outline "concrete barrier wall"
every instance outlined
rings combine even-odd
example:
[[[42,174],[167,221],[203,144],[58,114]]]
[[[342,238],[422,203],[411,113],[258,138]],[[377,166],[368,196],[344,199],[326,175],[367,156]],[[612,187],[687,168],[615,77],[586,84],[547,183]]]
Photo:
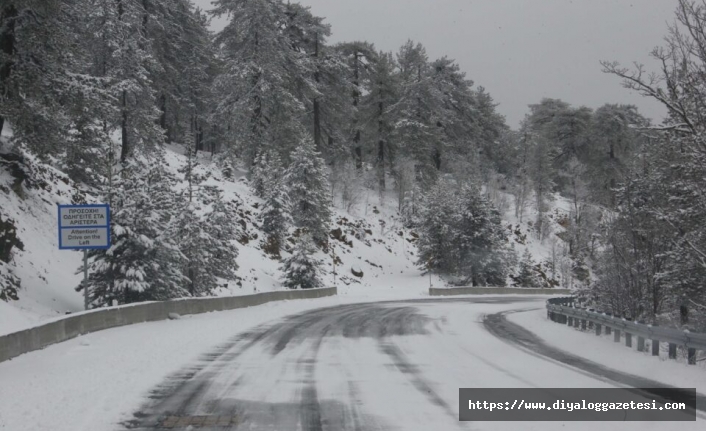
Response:
[[[81,335],[106,329],[138,323],[163,320],[167,319],[170,313],[185,315],[250,307],[275,301],[319,298],[337,295],[337,289],[335,287],[322,289],[275,291],[243,296],[177,300],[130,305],[101,309],[70,316],[39,326],[9,334],[0,337],[0,362],[4,361],[28,352],[41,349],[47,346],[71,339]]]
[[[465,287],[458,287],[456,288],[430,288],[429,291],[430,296],[444,296],[467,295],[507,295],[511,294],[530,295],[566,295],[571,293],[571,291],[566,289],[553,289],[531,288],[511,288]]]

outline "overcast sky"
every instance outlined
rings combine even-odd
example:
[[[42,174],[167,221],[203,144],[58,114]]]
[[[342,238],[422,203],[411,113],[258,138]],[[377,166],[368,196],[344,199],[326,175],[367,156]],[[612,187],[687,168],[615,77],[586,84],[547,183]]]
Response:
[[[314,15],[326,17],[333,30],[330,42],[366,40],[375,44],[378,49],[396,52],[407,39],[422,42],[432,59],[446,55],[455,59],[476,85],[485,87],[499,105],[497,110],[506,117],[509,125],[515,129],[528,110],[527,105],[538,102],[544,97],[558,98],[577,106],[598,107],[605,103],[630,103],[638,106],[642,114],[658,122],[666,113],[659,104],[623,89],[618,78],[601,73],[600,60],[616,60],[628,65],[635,60],[656,69],[648,54],[656,45],[661,45],[667,30],[667,22],[672,22],[676,2],[672,0],[300,0],[301,4],[311,6]],[[212,0],[192,0],[207,11]],[[212,26],[216,31],[223,27],[223,21],[213,21]]]

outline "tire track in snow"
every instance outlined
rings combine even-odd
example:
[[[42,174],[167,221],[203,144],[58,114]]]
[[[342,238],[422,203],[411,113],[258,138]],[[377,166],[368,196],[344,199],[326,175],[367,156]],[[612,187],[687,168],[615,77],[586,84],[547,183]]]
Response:
[[[376,339],[381,357],[391,361],[418,392],[445,415],[457,420],[455,409],[440,396],[421,371],[394,342],[394,338],[409,335],[429,335],[430,319],[419,310],[418,305],[458,302],[499,304],[517,302],[518,298],[485,298],[447,298],[346,305],[318,309],[289,316],[268,325],[262,325],[232,338],[225,344],[201,356],[197,363],[172,376],[150,394],[150,399],[126,426],[136,430],[157,430],[166,417],[173,415],[184,417],[203,415],[237,417],[237,422],[228,429],[270,430],[295,428],[304,431],[328,431],[393,429],[395,425],[385,424],[364,412],[355,376],[348,376],[332,399],[321,399],[317,384],[324,383],[316,378],[319,352],[326,340]],[[293,390],[291,399],[275,403],[287,390]],[[341,363],[347,367],[348,358],[342,358]]]
[[[510,344],[517,346],[530,353],[541,358],[548,359],[561,363],[592,376],[626,386],[638,389],[645,388],[666,388],[679,389],[672,386],[646,378],[618,371],[549,345],[536,335],[518,325],[507,320],[506,315],[512,313],[533,311],[538,309],[515,310],[487,315],[483,318],[483,323],[486,330],[495,336]],[[696,409],[702,412],[706,412],[706,396],[697,392],[696,401]],[[655,396],[648,390],[639,390],[649,396]]]

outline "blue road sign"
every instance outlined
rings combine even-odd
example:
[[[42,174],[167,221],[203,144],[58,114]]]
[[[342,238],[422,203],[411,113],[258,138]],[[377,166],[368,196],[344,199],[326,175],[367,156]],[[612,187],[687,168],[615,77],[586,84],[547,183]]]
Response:
[[[101,249],[106,249],[110,248],[110,207],[106,204],[91,204],[87,205],[58,205],[59,248],[63,250],[69,249],[76,250]]]

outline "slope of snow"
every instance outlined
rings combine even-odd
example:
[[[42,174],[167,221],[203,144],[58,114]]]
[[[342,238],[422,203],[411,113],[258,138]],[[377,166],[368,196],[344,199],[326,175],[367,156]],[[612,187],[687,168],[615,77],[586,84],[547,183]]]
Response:
[[[429,285],[429,276],[424,277],[416,264],[414,238],[411,232],[403,228],[398,216],[393,194],[389,192],[382,201],[376,196],[372,198],[368,196],[355,210],[353,215],[338,207],[333,208],[331,230],[341,229],[340,240],[330,236],[328,250],[320,252],[317,257],[324,263],[323,281],[328,286],[337,285],[340,295],[366,296],[370,293],[387,294],[387,290],[401,289],[407,294],[412,291],[415,295],[427,294]],[[240,283],[231,282],[217,294],[230,296],[282,289],[280,263],[262,251],[261,242],[264,236],[259,229],[259,214],[263,201],[252,194],[243,170],[236,170],[233,180],[226,180],[210,158],[210,153],[201,153],[199,169],[210,177],[204,184],[215,186],[222,190],[226,200],[238,203],[238,214],[234,221],[242,226],[243,233],[248,237],[248,241],[240,244],[238,260]],[[174,173],[183,163],[183,146],[169,146],[167,161]],[[359,278],[352,274],[352,269],[362,270],[363,276]],[[442,284],[441,278],[433,277],[432,281],[438,285]],[[357,231],[364,232],[364,237],[358,238],[353,234]],[[282,251],[282,257],[288,256],[288,252]],[[334,258],[336,265],[334,277]],[[371,191],[370,196],[377,195]]]
[[[24,251],[15,249],[12,264],[22,284],[18,301],[0,302],[0,334],[14,332],[58,316],[83,309],[83,296],[75,291],[81,280],[81,275],[75,273],[81,265],[82,252],[58,250],[56,205],[74,203],[84,200],[89,203],[97,202],[96,198],[83,192],[61,172],[26,155],[41,183],[40,187],[22,187],[21,196],[12,191],[14,177],[6,170],[0,168],[0,207],[4,217],[13,219],[17,225],[19,238],[24,244]],[[338,239],[331,237],[329,251],[319,253],[325,272],[323,278],[326,285],[336,285],[341,295],[364,297],[375,294],[381,297],[395,297],[412,294],[418,296],[427,294],[430,281],[416,266],[414,235],[403,227],[398,218],[393,193],[382,200],[366,197],[365,202],[356,208],[356,217],[339,208],[335,208],[331,229],[342,229]],[[233,180],[226,180],[208,153],[200,153],[200,171],[209,177],[205,183],[222,189],[225,200],[235,203],[233,222],[238,224],[242,238],[237,259],[239,280],[227,282],[216,294],[222,296],[234,296],[282,289],[280,263],[262,251],[260,244],[263,237],[258,220],[262,201],[253,195],[243,170],[236,170]],[[170,171],[179,177],[178,169],[184,164],[183,147],[171,144],[165,154]],[[437,276],[430,280],[436,287],[443,284]],[[353,270],[364,273],[360,278],[353,274]],[[364,233],[356,239],[354,232]],[[334,255],[336,264],[334,277]]]
[[[22,188],[22,196],[12,191],[14,177],[6,170],[0,169],[0,207],[4,216],[16,220],[19,236],[25,246],[23,251],[15,251],[13,266],[22,283],[19,301],[0,302],[0,333],[12,332],[65,313],[83,310],[82,295],[74,290],[82,278],[76,272],[81,263],[81,252],[59,251],[57,246],[56,203],[97,202],[96,198],[84,192],[59,171],[28,157],[41,186]],[[326,285],[337,285],[340,295],[366,297],[372,294],[380,297],[425,296],[429,286],[442,287],[446,284],[440,277],[424,275],[416,263],[416,235],[404,227],[398,213],[395,192],[390,189],[382,198],[374,191],[362,189],[355,205],[343,205],[339,192],[335,198],[329,249],[318,254],[325,271],[323,278]],[[201,174],[207,177],[205,184],[218,187],[223,193],[225,200],[234,204],[233,220],[240,232],[238,280],[225,281],[216,294],[223,296],[240,295],[282,289],[280,262],[262,251],[261,243],[264,236],[259,228],[259,215],[263,202],[253,194],[243,169],[236,169],[231,179],[226,179],[210,153],[200,152],[199,158]],[[536,210],[528,203],[522,222],[514,216],[512,195],[499,191],[494,194],[512,245],[520,258],[525,249],[529,249],[536,263],[545,262],[544,269],[548,273],[546,261],[563,246],[556,234],[563,229],[556,220],[568,213],[569,202],[556,196],[549,212],[552,216],[551,231],[542,242],[537,238],[529,221],[536,219]],[[185,163],[184,148],[178,145],[169,145],[166,154],[166,161],[171,172],[179,178],[178,169]]]
[[[74,289],[80,282],[80,277],[75,273],[80,264],[82,256],[80,252],[58,250],[57,204],[69,204],[80,198],[92,202],[91,197],[78,192],[73,183],[61,172],[37,161],[34,157],[23,154],[31,173],[31,178],[24,180],[20,189],[16,183],[17,179],[6,170],[0,168],[0,213],[4,219],[12,219],[17,229],[17,235],[24,245],[23,250],[14,249],[11,265],[21,281],[20,300],[7,303],[0,301],[0,334],[21,329],[31,323],[83,309],[83,298]],[[19,194],[15,190],[22,190]]]
[[[537,206],[533,198],[529,199],[524,206],[522,215],[518,217],[515,211],[515,195],[498,190],[489,190],[487,186],[485,190],[501,213],[503,225],[506,229],[511,247],[515,250],[518,260],[521,260],[524,252],[529,251],[535,264],[541,265],[541,270],[550,280],[553,275],[561,288],[575,288],[579,282],[574,278],[571,270],[573,262],[568,253],[568,246],[561,237],[566,231],[563,225],[571,214],[571,201],[557,193],[550,195],[546,203],[544,235],[540,239],[535,226],[538,216]],[[509,286],[513,281],[508,280]]]

